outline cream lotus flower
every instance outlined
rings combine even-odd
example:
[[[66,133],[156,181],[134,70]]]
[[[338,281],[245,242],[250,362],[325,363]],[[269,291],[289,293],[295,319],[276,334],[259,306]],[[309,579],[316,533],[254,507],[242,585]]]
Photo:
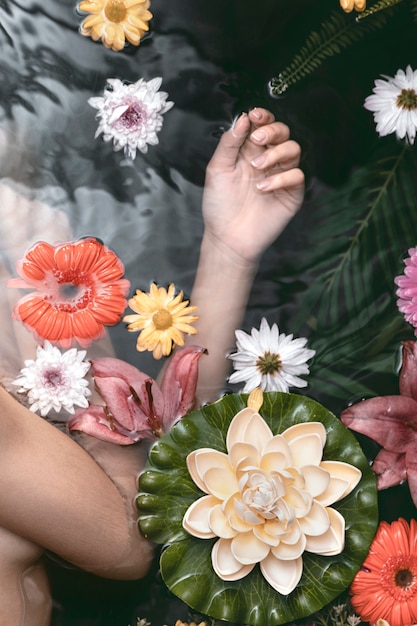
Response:
[[[226,440],[227,454],[210,448],[201,448],[190,453],[187,458],[187,467],[194,482],[206,495],[196,500],[187,510],[183,519],[183,528],[192,535],[202,539],[219,538],[212,548],[212,564],[215,572],[222,580],[233,581],[243,579],[258,562],[263,576],[274,589],[284,595],[290,594],[299,582],[303,569],[302,555],[304,550],[327,557],[343,552],[345,537],[345,521],[342,515],[330,506],[350,493],[361,479],[360,469],[343,462],[322,460],[327,431],[321,422],[310,422],[297,424],[274,436],[270,428],[254,408],[248,407],[236,414],[229,427]]]

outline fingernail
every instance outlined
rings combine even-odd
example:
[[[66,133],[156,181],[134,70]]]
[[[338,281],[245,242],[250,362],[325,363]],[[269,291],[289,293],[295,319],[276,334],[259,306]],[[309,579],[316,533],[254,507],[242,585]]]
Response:
[[[261,155],[260,155],[251,161],[251,163],[254,167],[259,168],[266,162],[266,158],[263,154]]]
[[[251,111],[252,117],[259,120],[260,118],[261,120],[262,115],[260,111],[256,108],[255,108]]]
[[[265,131],[259,129],[252,133],[251,138],[254,140],[258,142],[261,142],[266,139],[266,135],[267,136]]]
[[[267,179],[260,181],[256,186],[258,189],[263,191],[268,189],[269,188],[271,184],[269,180]]]

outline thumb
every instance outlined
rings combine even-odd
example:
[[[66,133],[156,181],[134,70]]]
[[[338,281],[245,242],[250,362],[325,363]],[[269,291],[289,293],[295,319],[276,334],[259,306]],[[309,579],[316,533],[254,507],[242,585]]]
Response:
[[[246,113],[242,113],[230,130],[223,134],[209,164],[211,168],[225,171],[234,169],[238,158],[239,152],[247,137],[251,126],[249,118]]]

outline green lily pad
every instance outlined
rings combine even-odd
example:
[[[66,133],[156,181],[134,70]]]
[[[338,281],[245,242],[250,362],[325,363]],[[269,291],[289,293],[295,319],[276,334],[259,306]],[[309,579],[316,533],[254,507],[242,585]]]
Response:
[[[264,400],[260,413],[275,435],[294,424],[312,421],[322,422],[328,434],[322,459],[343,461],[358,467],[362,472],[361,481],[349,495],[332,506],[342,514],[346,521],[345,550],[339,555],[327,557],[304,552],[302,577],[293,592],[285,596],[274,590],[263,577],[257,565],[247,577],[237,581],[223,581],[215,573],[211,564],[211,551],[216,539],[198,539],[188,534],[182,527],[182,519],[189,506],[203,494],[190,477],[186,464],[186,457],[193,449],[209,447],[226,453],[225,439],[229,424],[237,412],[246,407],[247,395],[230,395],[185,417],[153,446],[140,481],[140,492],[137,499],[140,529],[146,537],[165,546],[160,557],[161,575],[168,588],[194,610],[217,619],[254,626],[274,626],[307,616],[321,609],[347,588],[366,557],[378,523],[377,494],[375,477],[355,437],[332,413],[312,399],[294,394],[264,393]]]

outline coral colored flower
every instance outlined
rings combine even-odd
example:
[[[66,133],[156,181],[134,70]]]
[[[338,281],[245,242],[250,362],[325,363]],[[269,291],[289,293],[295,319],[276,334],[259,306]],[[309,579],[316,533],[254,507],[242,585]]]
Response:
[[[353,10],[360,12],[364,11],[366,7],[366,0],[340,0],[340,5],[345,12],[350,12]]]
[[[85,376],[90,368],[90,363],[83,360],[86,355],[86,351],[79,351],[71,349],[63,353],[56,347],[45,341],[44,347],[38,346],[35,360],[26,360],[18,378],[12,383],[19,387],[18,392],[27,394],[30,409],[34,412],[39,411],[44,418],[51,410],[59,412],[63,409],[72,414],[76,411],[73,406],[84,407],[88,406],[87,396],[91,395]]]
[[[13,314],[14,318],[20,320],[35,336],[38,340],[46,340],[68,348],[75,340],[84,348],[104,334],[104,325],[115,325],[120,320],[127,303],[125,298],[130,286],[129,280],[122,279],[124,272],[124,266],[116,255],[95,238],[85,238],[77,241],[64,243],[54,246],[44,242],[36,243],[17,264],[17,270],[22,279],[11,279],[7,286],[35,290],[22,298],[16,303]]]
[[[403,359],[399,382],[400,395],[378,397],[365,400],[354,405],[342,412],[341,419],[346,426],[375,440],[383,448],[377,455],[373,464],[373,469],[377,475],[377,489],[383,489],[397,485],[404,481],[408,480],[411,495],[417,507],[417,342],[406,340],[403,344]]]
[[[410,144],[414,144],[417,126],[417,71],[413,71],[411,67],[407,66],[406,71],[398,70],[394,77],[384,76],[385,80],[376,80],[372,95],[367,97],[364,104],[365,108],[373,112],[376,129],[381,137],[395,132],[398,139],[405,139]]]
[[[351,586],[351,603],[357,613],[361,616],[362,620],[374,624],[386,619],[390,626],[411,626],[417,622],[417,522],[413,519],[409,524],[402,518],[390,524],[384,521],[380,523],[368,555],[361,569],[356,575]]]
[[[410,248],[408,251],[409,257],[404,260],[405,267],[404,274],[397,277],[394,280],[398,288],[396,293],[398,297],[397,305],[399,309],[404,315],[405,320],[413,326],[417,336],[417,248]]]
[[[129,445],[146,438],[154,440],[170,429],[173,424],[190,410],[194,404],[198,370],[197,364],[201,355],[205,353],[204,349],[198,346],[191,346],[177,351],[170,360],[160,388],[152,378],[138,370],[134,366],[115,358],[104,358],[93,360],[92,365],[95,384],[104,402],[104,406],[92,405],[86,410],[79,410],[68,422],[68,429],[81,431],[102,440],[123,445]]]
[[[95,41],[101,39],[104,46],[115,51],[120,51],[125,45],[125,39],[133,45],[138,46],[145,33],[149,30],[149,21],[153,16],[148,9],[150,5],[149,0],[84,0],[77,5],[80,11],[91,14],[84,19],[80,28],[81,35],[89,36]]]
[[[229,427],[226,438],[227,454],[207,447],[195,450],[187,456],[187,466],[192,479],[205,495],[195,501],[187,510],[183,519],[183,528],[192,535],[201,539],[218,538],[211,551],[213,570],[224,581],[237,581],[248,575],[258,562],[264,577],[275,590],[284,595],[290,594],[299,582],[303,569],[302,554],[306,551],[325,556],[340,554],[344,548],[345,534],[345,520],[339,512],[330,506],[350,493],[359,482],[362,473],[355,467],[343,462],[321,460],[327,432],[321,422],[298,423],[276,436],[254,408],[247,407],[235,415]]]
[[[183,300],[183,291],[175,296],[175,284],[170,284],[168,290],[164,288],[159,288],[153,283],[148,294],[137,289],[136,294],[128,301],[129,307],[137,313],[123,317],[123,321],[128,323],[127,329],[132,332],[141,331],[138,337],[136,346],[138,351],[153,351],[154,358],[158,359],[171,353],[173,345],[184,346],[184,334],[196,334],[197,330],[190,325],[199,319],[197,315],[190,315],[198,307],[188,306],[189,300]]]
[[[135,159],[137,150],[146,153],[149,145],[155,145],[159,143],[158,134],[163,125],[163,114],[172,108],[173,102],[167,101],[168,93],[159,90],[163,78],[157,77],[147,82],[141,79],[132,84],[127,84],[117,79],[107,79],[108,86],[104,91],[104,96],[89,98],[88,103],[94,108],[98,109],[97,117],[100,121],[95,135],[96,139],[102,132],[105,143],[114,140],[114,151],[124,150],[125,155],[131,159]]]
[[[241,330],[235,332],[237,343],[237,351],[228,357],[233,360],[233,365],[236,371],[229,378],[230,383],[246,382],[242,392],[250,392],[259,386],[264,391],[275,391],[288,392],[290,387],[305,387],[308,383],[301,379],[298,375],[309,374],[309,369],[306,362],[315,355],[315,351],[305,348],[308,339],[302,338],[293,339],[293,334],[287,335],[279,332],[278,326],[274,324],[270,328],[265,318],[262,318],[259,330],[253,328],[250,335]]]

